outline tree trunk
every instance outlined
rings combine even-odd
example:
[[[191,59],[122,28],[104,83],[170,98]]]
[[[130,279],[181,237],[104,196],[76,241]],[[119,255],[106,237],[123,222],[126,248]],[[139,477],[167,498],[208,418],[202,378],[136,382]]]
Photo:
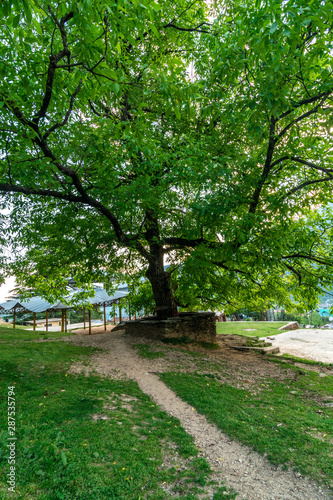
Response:
[[[151,283],[156,306],[155,311],[160,320],[178,316],[177,307],[173,295],[170,273],[166,272],[164,269],[164,252],[163,245],[159,243],[159,226],[157,212],[151,211],[146,211],[146,238],[149,243],[148,269],[146,272],[146,277]]]
[[[163,261],[163,253],[154,259],[150,259],[148,268],[146,275],[151,284],[156,305],[155,309],[158,319],[166,319],[170,317],[178,316],[177,307],[174,300],[172,291],[170,274],[164,270]]]
[[[241,321],[241,319],[237,311],[236,311],[232,314],[235,316],[236,320],[237,321]]]
[[[153,244],[150,249],[151,257],[149,260],[148,270],[146,272],[146,277],[151,283],[156,306],[155,311],[159,319],[166,319],[170,317],[178,316],[177,308],[173,296],[170,273],[169,273],[164,270],[163,254],[163,248]]]

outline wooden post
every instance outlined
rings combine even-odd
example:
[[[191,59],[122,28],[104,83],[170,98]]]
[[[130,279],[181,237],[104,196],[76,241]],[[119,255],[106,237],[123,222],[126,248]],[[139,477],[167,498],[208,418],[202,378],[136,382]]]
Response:
[[[46,311],[46,332],[48,332],[48,311]]]
[[[89,308],[89,314],[88,312],[89,316],[89,335],[91,335],[91,311]]]
[[[116,324],[116,307],[117,306],[113,305],[113,315],[114,319],[113,322],[115,326]]]
[[[86,329],[86,317],[85,308],[83,308],[83,312],[84,322],[84,329]]]
[[[130,301],[129,304],[129,320],[131,320],[131,314]]]
[[[36,328],[36,314],[34,311],[33,316],[33,329],[35,332]]]
[[[104,302],[103,306],[104,304],[104,329],[106,332],[106,307]]]
[[[67,332],[67,309],[65,309],[64,319],[65,321],[64,320],[65,324],[65,332]]]
[[[122,315],[121,306],[119,306],[119,322],[123,321],[122,320]]]
[[[61,332],[64,332],[64,309],[62,309],[62,313],[61,324]]]
[[[16,326],[16,309],[14,308],[13,323],[13,327],[15,330]]]

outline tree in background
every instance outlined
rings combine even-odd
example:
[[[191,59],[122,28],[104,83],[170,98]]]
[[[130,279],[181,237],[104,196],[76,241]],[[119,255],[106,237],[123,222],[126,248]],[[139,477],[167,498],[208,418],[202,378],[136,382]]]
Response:
[[[143,268],[150,283],[159,318],[175,315],[177,305],[216,303],[228,307],[245,303],[251,297],[271,303],[282,297],[284,302],[299,299],[309,306],[315,303],[320,290],[332,282],[331,212],[313,213],[314,209],[330,200],[333,176],[330,128],[333,79],[331,67],[332,11],[330,3],[315,0],[310,4],[301,0],[281,2],[216,2],[210,11],[203,0],[151,1],[121,0],[113,4],[97,0],[56,2],[50,0],[15,2],[5,0],[1,5],[1,41],[0,132],[1,167],[0,188],[3,204],[12,211],[6,237],[13,242],[16,258],[11,268],[21,282],[34,287],[46,297],[56,298],[65,292],[65,276],[74,276],[78,285],[106,280],[118,272],[133,274]],[[163,268],[167,259],[173,273]]]

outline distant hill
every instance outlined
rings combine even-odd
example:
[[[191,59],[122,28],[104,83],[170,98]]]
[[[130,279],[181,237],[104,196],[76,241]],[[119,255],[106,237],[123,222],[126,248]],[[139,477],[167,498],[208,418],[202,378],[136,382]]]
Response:
[[[333,303],[333,292],[332,292],[324,294],[320,297],[320,301],[319,306],[320,309],[328,309],[332,307]]]

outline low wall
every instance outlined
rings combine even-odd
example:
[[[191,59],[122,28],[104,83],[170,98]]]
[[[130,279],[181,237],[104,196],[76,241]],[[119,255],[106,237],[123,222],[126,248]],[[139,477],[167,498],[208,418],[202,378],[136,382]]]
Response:
[[[157,317],[148,317],[137,320],[124,322],[125,333],[135,335],[161,339],[172,338],[181,338],[186,336],[192,340],[201,341],[212,343],[216,342],[216,322],[214,313],[206,312],[201,313],[180,313],[179,317],[174,317],[163,320],[157,320]]]

